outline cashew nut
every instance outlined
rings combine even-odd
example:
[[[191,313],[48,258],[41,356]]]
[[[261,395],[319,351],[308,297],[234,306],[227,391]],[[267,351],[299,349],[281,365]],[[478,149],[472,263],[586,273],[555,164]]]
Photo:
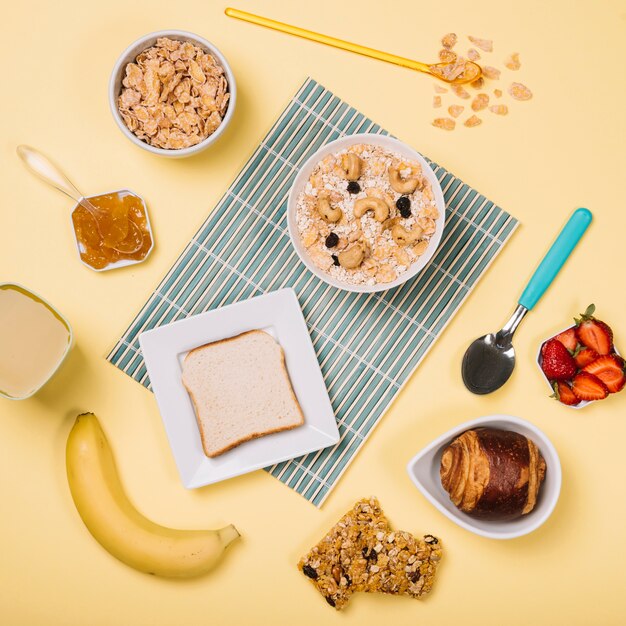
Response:
[[[320,197],[317,202],[317,208],[318,212],[324,221],[331,223],[334,223],[340,220],[343,214],[342,210],[338,207],[332,208],[329,201],[327,197]]]
[[[389,218],[383,222],[381,226],[383,231],[387,230],[391,228],[400,222],[400,218],[396,216],[397,217]]]
[[[347,269],[353,269],[358,267],[363,262],[365,254],[364,248],[359,242],[351,247],[337,254],[340,265]]]
[[[390,166],[388,170],[389,181],[392,188],[397,192],[403,194],[408,194],[412,193],[417,189],[419,182],[419,178],[412,178],[402,179],[398,168],[394,166]]]
[[[418,225],[412,230],[408,231],[402,226],[396,223],[391,230],[391,234],[395,242],[400,246],[404,246],[412,244],[416,242],[421,238],[423,231]]]
[[[354,216],[358,218],[362,217],[368,210],[373,210],[375,219],[380,222],[384,222],[389,216],[389,207],[385,201],[379,198],[373,197],[367,197],[356,200],[354,204]]]
[[[356,181],[360,176],[362,168],[362,162],[359,156],[352,152],[348,152],[342,156],[341,166],[344,176],[349,181]]]

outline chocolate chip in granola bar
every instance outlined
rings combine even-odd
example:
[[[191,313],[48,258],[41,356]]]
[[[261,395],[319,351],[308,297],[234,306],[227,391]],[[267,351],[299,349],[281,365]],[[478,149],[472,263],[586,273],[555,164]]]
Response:
[[[350,577],[346,572],[344,575],[344,577],[346,581],[346,586],[351,586],[352,582],[351,578]]]
[[[335,601],[330,597],[329,596],[325,596],[325,598],[327,602],[330,606],[335,607],[336,605]]]
[[[325,242],[325,244],[327,248],[331,248],[336,246],[339,242],[339,238],[337,234],[332,232],[326,237]]]
[[[400,212],[401,216],[405,219],[411,217],[411,204],[410,199],[406,196],[401,196],[396,202],[396,206]]]
[[[332,260],[333,258],[333,263],[335,266],[339,266],[340,264],[339,259],[337,255],[331,255]]]
[[[352,194],[356,194],[360,192],[361,188],[358,182],[354,181],[350,181],[347,186],[347,191]]]
[[[424,541],[428,544],[433,545],[438,543],[439,541],[437,538],[431,535],[427,535],[425,536],[424,537]]]
[[[304,565],[303,570],[302,570],[305,575],[310,578],[314,579],[314,580],[318,578],[318,574],[316,570],[314,568],[307,564],[308,565]]]

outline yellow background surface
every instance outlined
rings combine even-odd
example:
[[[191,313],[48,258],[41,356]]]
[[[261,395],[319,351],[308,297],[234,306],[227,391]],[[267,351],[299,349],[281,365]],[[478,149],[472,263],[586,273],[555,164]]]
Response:
[[[494,38],[496,66],[511,52],[520,51],[523,65],[518,77],[535,92],[532,102],[514,103],[506,119],[486,113],[482,127],[446,133],[431,127],[433,81],[413,72],[230,20],[215,0],[108,0],[102,3],[36,0],[4,6],[2,37],[0,280],[20,282],[53,302],[73,323],[77,344],[62,371],[35,398],[22,402],[0,401],[0,623],[8,625],[378,624],[625,624],[624,590],[626,393],[576,413],[550,401],[534,360],[539,342],[592,302],[615,330],[617,345],[626,352],[626,298],[624,294],[625,172],[624,74],[626,7],[623,2],[539,1],[506,2],[449,0],[444,3],[317,0],[313,2],[240,1],[238,7],[417,59],[434,59],[440,36],[448,31]],[[320,511],[263,471],[193,491],[182,488],[153,396],[104,360],[105,356],[308,74],[408,143],[446,167],[520,219],[522,225],[373,433]],[[556,511],[544,526],[529,536],[501,543],[468,533],[437,512],[411,484],[404,468],[411,456],[442,432],[467,419],[500,411],[527,418],[546,432],[560,452],[564,484]],[[115,59],[129,43],[148,32],[167,28],[192,30],[214,42],[229,59],[238,82],[239,100],[232,124],[218,144],[198,157],[176,161],[155,157],[133,146],[116,128],[109,110],[106,85]],[[90,536],[74,508],[67,485],[64,460],[66,437],[78,411],[96,411],[110,440],[127,490],[140,510],[162,524],[184,528],[216,527],[234,521],[243,536],[212,576],[178,583],[142,575],[112,558]],[[358,497],[376,494],[396,528],[442,536],[446,552],[433,593],[423,601],[375,595],[354,597],[345,613],[334,613],[295,568],[296,561]],[[70,202],[29,175],[14,154],[17,143],[33,144],[55,158],[87,195],[129,186],[147,199],[158,246],[147,264],[99,275],[77,261],[69,220]],[[531,273],[573,208],[586,205],[595,213],[594,223],[548,293],[523,323],[516,338],[518,366],[508,386],[488,397],[471,396],[460,380],[460,361],[468,341],[503,324]]]

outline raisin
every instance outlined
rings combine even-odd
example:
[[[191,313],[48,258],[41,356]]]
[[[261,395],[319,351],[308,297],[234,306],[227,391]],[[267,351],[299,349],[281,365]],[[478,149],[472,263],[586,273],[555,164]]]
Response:
[[[409,574],[408,575],[409,580],[414,583],[415,583],[420,579],[421,575],[420,571],[416,569],[416,571]]]
[[[336,605],[335,601],[331,598],[331,597],[327,596],[325,598],[327,602],[330,606],[335,607]]]
[[[369,549],[367,547],[363,548],[362,553],[363,557],[369,561],[376,563],[378,557],[377,552],[373,549]]]
[[[302,570],[305,575],[310,578],[314,580],[318,578],[318,574],[316,570],[314,568],[307,564],[308,565],[304,565],[303,570]]]
[[[335,266],[339,266],[340,264],[339,260],[337,255],[331,255],[331,257]]]
[[[407,196],[401,196],[396,202],[396,206],[400,212],[401,216],[405,219],[411,217],[411,202]]]
[[[339,242],[339,238],[337,234],[332,232],[326,237],[325,242],[325,244],[327,248],[331,248],[336,246]]]
[[[424,541],[428,544],[433,545],[438,543],[439,541],[437,538],[431,535],[427,535],[425,536],[424,537]]]
[[[352,582],[352,581],[349,575],[347,573],[343,575],[346,580],[346,582],[347,586],[351,586]]]
[[[360,192],[361,188],[358,182],[354,181],[350,181],[347,186],[347,191],[352,194],[356,194]]]

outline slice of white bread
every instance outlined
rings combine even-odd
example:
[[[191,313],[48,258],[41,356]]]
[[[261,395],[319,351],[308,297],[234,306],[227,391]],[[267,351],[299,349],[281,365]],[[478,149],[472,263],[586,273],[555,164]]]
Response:
[[[184,359],[182,374],[183,383],[190,395],[194,405],[204,451],[208,457],[215,457],[249,440],[300,426],[304,423],[304,417],[292,388],[281,347],[267,332],[255,330],[230,338],[201,346],[190,351]]]

